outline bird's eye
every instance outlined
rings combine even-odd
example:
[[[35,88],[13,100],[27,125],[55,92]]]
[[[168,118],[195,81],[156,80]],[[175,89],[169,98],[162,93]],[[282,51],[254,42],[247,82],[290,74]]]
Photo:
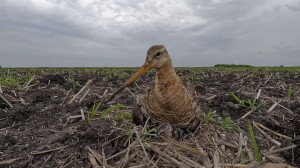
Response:
[[[161,53],[159,52],[157,52],[155,56],[160,56]]]

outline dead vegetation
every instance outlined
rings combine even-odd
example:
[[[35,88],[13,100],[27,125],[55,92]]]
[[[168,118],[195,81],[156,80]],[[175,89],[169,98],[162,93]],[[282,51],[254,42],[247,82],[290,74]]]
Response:
[[[132,125],[130,111],[135,97],[154,77],[154,72],[150,73],[125,90],[110,104],[102,105],[95,111],[96,106],[103,97],[109,95],[134,73],[132,71],[86,71],[82,70],[77,72],[65,70],[59,72],[48,70],[30,74],[21,84],[16,77],[7,82],[13,85],[4,85],[2,81],[0,89],[0,167],[129,167],[230,167],[242,168],[247,167],[290,167],[289,165],[299,167],[300,161],[299,137],[300,133],[300,72],[294,72],[268,71],[262,70],[255,72],[245,70],[233,72],[215,69],[204,71],[196,72],[179,69],[178,74],[183,78],[192,82],[196,89],[198,94],[203,113],[203,119],[195,132],[186,132],[184,136],[178,139],[157,135],[157,126],[149,121],[143,126]],[[249,132],[248,121],[250,121],[262,160],[258,158]],[[13,72],[1,71],[1,75],[14,74],[19,75],[26,72]]]

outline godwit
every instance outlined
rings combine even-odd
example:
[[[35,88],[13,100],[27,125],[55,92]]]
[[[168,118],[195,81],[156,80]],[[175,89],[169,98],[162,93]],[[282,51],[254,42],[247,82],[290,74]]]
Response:
[[[141,95],[137,95],[137,99],[134,107],[132,113],[134,123],[138,124],[142,124],[146,120],[148,116],[156,122],[161,123],[165,123],[169,124],[173,127],[183,128],[187,127],[191,124],[195,125],[195,124],[199,123],[200,113],[200,108],[198,104],[197,99],[195,92],[192,87],[186,84],[178,77],[176,73],[173,65],[172,60],[166,48],[162,45],[154,45],[148,49],[146,60],[143,66],[120,88],[112,95],[108,101],[125,88],[136,80],[142,75],[151,69],[156,69],[156,80],[154,88],[149,88],[146,94]]]

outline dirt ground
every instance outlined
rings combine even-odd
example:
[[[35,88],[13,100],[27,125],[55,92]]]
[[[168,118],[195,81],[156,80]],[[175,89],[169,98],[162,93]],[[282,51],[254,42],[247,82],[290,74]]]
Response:
[[[39,167],[92,167],[87,146],[106,157],[106,164],[114,167],[124,155],[111,157],[128,147],[128,131],[134,127],[130,119],[106,119],[96,120],[89,124],[87,120],[87,113],[91,112],[95,101],[99,102],[104,93],[109,95],[124,83],[134,72],[129,70],[110,74],[101,70],[93,71],[82,71],[74,73],[62,72],[45,72],[36,74],[35,79],[27,86],[14,87],[2,86],[3,95],[13,106],[12,108],[0,97],[0,167]],[[212,117],[223,120],[228,116],[244,130],[244,134],[249,134],[248,127],[248,121],[262,125],[271,130],[261,129],[267,134],[264,135],[253,127],[259,149],[264,152],[293,145],[300,145],[300,72],[273,72],[262,70],[255,72],[246,70],[238,71],[225,71],[212,69],[201,72],[195,72],[187,70],[177,70],[178,75],[183,79],[192,83],[197,93],[202,112],[207,114],[211,108],[213,112]],[[118,103],[126,105],[128,109],[118,109],[117,112],[129,113],[134,101],[134,95],[138,94],[140,90],[155,78],[155,72],[149,72],[132,85],[117,96],[112,103],[99,108],[99,112]],[[279,156],[284,158],[285,162],[296,167],[300,167],[300,146],[292,149],[283,150]],[[232,96],[231,91],[241,100],[252,100],[258,96],[257,104],[262,105],[243,119],[240,118],[252,109],[235,106],[239,103]],[[89,80],[93,81],[70,105],[71,100]],[[273,144],[267,136],[280,143],[280,147]],[[291,88],[291,95],[288,96],[289,85]],[[81,111],[84,115],[86,120],[82,119]]]

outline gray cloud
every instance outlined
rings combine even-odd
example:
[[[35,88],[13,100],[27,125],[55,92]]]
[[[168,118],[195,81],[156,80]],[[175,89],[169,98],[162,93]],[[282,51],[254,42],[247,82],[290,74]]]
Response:
[[[180,0],[166,1],[132,1],[128,2],[120,0],[101,1],[91,0],[35,0],[27,1],[23,0],[17,1],[4,0],[0,7],[0,65],[8,67],[23,66],[136,66],[140,66],[144,61],[147,49],[154,44],[164,44],[170,52],[175,66],[210,66],[220,63],[229,63],[259,65],[269,66],[280,65],[294,66],[300,64],[300,36],[298,28],[300,27],[298,10],[300,2],[292,0],[283,1],[279,0],[255,0],[251,1],[241,0],[216,0],[208,1],[204,0],[184,1]]]

